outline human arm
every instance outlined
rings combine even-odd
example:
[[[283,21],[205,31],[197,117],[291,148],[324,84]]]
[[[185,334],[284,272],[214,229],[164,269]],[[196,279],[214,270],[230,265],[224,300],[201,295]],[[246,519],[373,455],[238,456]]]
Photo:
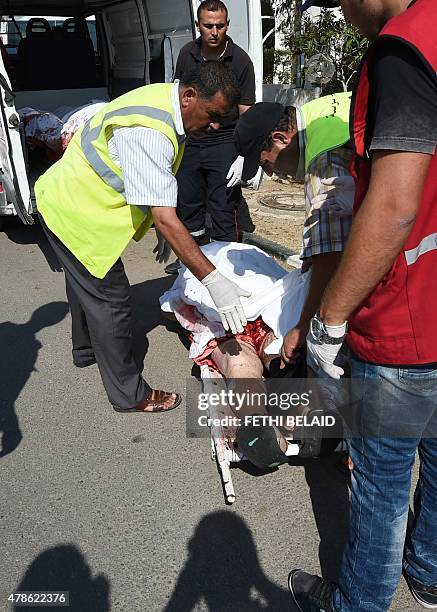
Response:
[[[181,79],[183,72],[183,68],[186,63],[187,57],[187,53],[185,47],[183,47],[180,51],[178,57],[174,74],[173,79],[177,80]]]
[[[251,106],[252,105],[247,105],[239,104],[238,107],[239,112],[239,116],[243,115]]]
[[[304,267],[309,261],[311,268],[311,278],[307,297],[298,324],[285,335],[283,343],[281,367],[296,358],[296,350],[304,346],[311,319],[318,310],[323,293],[338,265],[345,246],[351,223],[350,218],[333,218],[326,209],[313,205],[314,200],[326,191],[325,182],[328,177],[338,179],[351,178],[348,169],[352,151],[351,147],[342,147],[334,151],[328,152],[321,155],[311,164],[305,178],[305,194],[306,216],[303,233],[303,247]]]
[[[241,308],[240,297],[248,294],[219,273],[212,264],[203,254],[176,214],[177,198],[177,184],[172,167],[174,155],[173,145],[169,139],[158,131],[146,128],[119,128],[114,134],[114,142],[119,164],[122,170],[125,195],[127,204],[138,207],[145,215],[151,210],[157,229],[175,252],[199,280],[203,282],[210,293],[220,315],[225,329],[230,328],[232,332],[242,331],[246,321]]]
[[[345,176],[339,177],[332,177],[321,181],[323,185],[330,189],[314,197],[311,202],[313,209],[327,210],[330,215],[331,214],[341,217],[351,217],[353,212],[354,199],[355,193],[355,182],[352,176]]]
[[[242,176],[244,164],[244,156],[238,156],[233,162],[230,167],[228,173],[226,177],[227,181],[227,187],[230,188],[240,184]],[[239,104],[238,107],[240,117],[243,114],[249,109],[251,105]]]
[[[353,229],[344,257],[336,274],[325,292],[320,311],[321,318],[324,323],[342,324],[384,277],[401,251],[410,232],[420,205],[422,190],[437,143],[437,125],[435,121],[437,110],[437,80],[434,74],[412,48],[398,40],[388,40],[377,46],[374,59],[369,100],[367,132],[371,140],[367,145],[373,155],[370,185],[354,222]],[[317,344],[309,336],[307,345],[309,350],[313,347],[325,354],[319,364],[329,375],[336,377],[340,373],[334,363],[335,351],[325,351],[329,346],[322,342]],[[317,362],[318,355],[314,353]]]
[[[238,75],[238,80],[241,93],[240,102],[238,106],[239,116],[243,115],[255,102],[255,76],[253,64],[245,52],[241,59],[244,59],[244,67]],[[226,177],[227,181],[227,187],[230,188],[240,184],[242,176],[244,163],[244,157],[238,156],[231,165]]]
[[[176,214],[176,208],[169,206],[152,206],[151,210],[156,228],[170,245],[172,249],[179,258],[191,271],[198,280],[201,280],[213,271],[215,267],[203,253]]]
[[[339,325],[344,323],[390,269],[408,237],[419,209],[422,191],[431,160],[431,155],[420,153],[389,151],[378,151],[373,157],[370,185],[365,198],[355,218],[344,255],[335,275],[325,292],[320,307],[320,315],[322,320],[329,325]]]
[[[281,355],[281,368],[296,358],[296,352],[305,345],[306,337],[308,333],[310,322],[312,318],[319,308],[322,296],[326,287],[336,270],[340,261],[342,252],[329,252],[312,257],[311,276],[308,293],[298,324],[288,332],[284,338]]]
[[[389,270],[409,234],[419,207],[424,182],[437,142],[437,80],[435,76],[409,46],[399,41],[388,40],[376,49],[369,102],[369,118],[373,125],[369,149],[373,155],[369,189],[354,221],[354,228],[342,263],[322,303],[323,313],[331,321],[346,320]],[[339,297],[339,291],[347,291],[343,296]]]

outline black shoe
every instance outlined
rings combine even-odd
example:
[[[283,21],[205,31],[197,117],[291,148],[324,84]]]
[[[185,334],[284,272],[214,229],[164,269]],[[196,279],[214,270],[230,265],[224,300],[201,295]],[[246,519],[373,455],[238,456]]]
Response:
[[[335,585],[317,576],[308,573],[302,570],[296,569],[289,573],[289,588],[294,604],[299,612],[333,612],[332,601]]]
[[[406,581],[413,597],[420,605],[427,609],[437,609],[437,586],[431,586],[427,587],[418,581],[414,578],[408,575],[404,569],[403,574]]]
[[[179,259],[176,259],[175,261],[167,265],[164,270],[167,274],[178,274],[179,269],[181,268],[181,264]]]

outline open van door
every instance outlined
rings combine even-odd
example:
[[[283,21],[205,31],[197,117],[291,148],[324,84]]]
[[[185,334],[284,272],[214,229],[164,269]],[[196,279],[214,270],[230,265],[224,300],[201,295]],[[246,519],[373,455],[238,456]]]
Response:
[[[23,223],[30,225],[34,223],[32,216],[33,208],[28,180],[24,155],[25,149],[20,128],[20,118],[15,108],[14,95],[1,55],[0,56],[0,181],[1,185],[0,198],[0,214],[17,214]]]
[[[128,91],[146,84],[148,80],[149,51],[147,41],[147,26],[141,0],[125,0],[127,1],[110,4],[102,10],[103,22],[102,22],[106,40],[109,41],[109,80],[111,84],[110,95],[112,99]]]
[[[148,29],[148,41],[150,52],[149,77],[151,83],[158,82],[172,82],[180,49],[187,43],[193,40],[194,34],[194,25],[192,7],[192,0],[143,0]]]

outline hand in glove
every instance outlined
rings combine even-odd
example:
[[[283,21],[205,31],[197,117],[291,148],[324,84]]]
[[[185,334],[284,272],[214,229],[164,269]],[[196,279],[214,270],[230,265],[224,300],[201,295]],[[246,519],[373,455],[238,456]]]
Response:
[[[170,246],[167,242],[164,237],[159,231],[156,227],[155,230],[157,239],[157,243],[152,253],[156,253],[156,260],[160,263],[167,263],[170,257],[172,251]]]
[[[242,176],[244,163],[244,157],[238,156],[232,164],[226,177],[227,181],[227,187],[229,188],[233,187],[241,183]]]
[[[344,370],[340,367],[333,364],[340,350],[342,344],[330,344],[323,340],[321,340],[314,334],[313,327],[314,316],[310,325],[310,330],[307,336],[307,365],[313,369],[317,373],[320,369],[329,376],[335,379],[339,379],[344,374]],[[331,326],[323,324],[324,330],[330,338],[344,338],[348,324],[346,322],[339,326]]]
[[[263,177],[264,173],[261,167],[260,166],[255,176],[246,182],[246,187],[251,188],[254,190],[258,190],[262,182]]]
[[[220,315],[223,326],[226,330],[230,329],[233,334],[242,332],[244,327],[248,323],[243,308],[240,301],[240,297],[250,297],[251,292],[245,290],[240,288],[233,282],[225,277],[216,269],[206,276],[201,282],[207,288],[214,303]]]
[[[311,204],[314,209],[318,209],[325,210],[340,217],[352,216],[355,192],[355,183],[352,176],[348,175],[346,176],[333,177],[326,179],[322,179],[321,182],[323,185],[332,186],[333,188],[316,196],[311,200]]]

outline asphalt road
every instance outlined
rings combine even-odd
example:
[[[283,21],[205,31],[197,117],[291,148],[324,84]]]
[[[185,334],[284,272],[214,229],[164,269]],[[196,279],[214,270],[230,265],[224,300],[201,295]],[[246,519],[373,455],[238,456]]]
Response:
[[[70,322],[64,291],[64,279],[39,228],[25,228],[13,221],[0,236],[1,285],[0,326],[0,400],[4,450],[0,459],[0,611],[16,609],[6,600],[13,591],[70,591],[70,609],[79,612],[156,612],[223,611],[229,612],[292,611],[287,588],[287,573],[299,566],[335,579],[347,530],[348,482],[331,459],[284,467],[268,475],[256,476],[236,468],[232,471],[238,499],[232,508],[225,506],[216,465],[210,460],[208,439],[187,439],[185,433],[186,406],[164,415],[121,415],[113,411],[106,398],[96,365],[83,370],[73,368],[70,353]],[[152,236],[130,248],[124,258],[135,304],[137,345],[145,355],[145,375],[152,386],[183,392],[192,369],[186,350],[174,327],[168,327],[159,314],[158,297],[172,283],[150,254],[154,243]],[[418,610],[402,581],[392,610],[399,612]]]

